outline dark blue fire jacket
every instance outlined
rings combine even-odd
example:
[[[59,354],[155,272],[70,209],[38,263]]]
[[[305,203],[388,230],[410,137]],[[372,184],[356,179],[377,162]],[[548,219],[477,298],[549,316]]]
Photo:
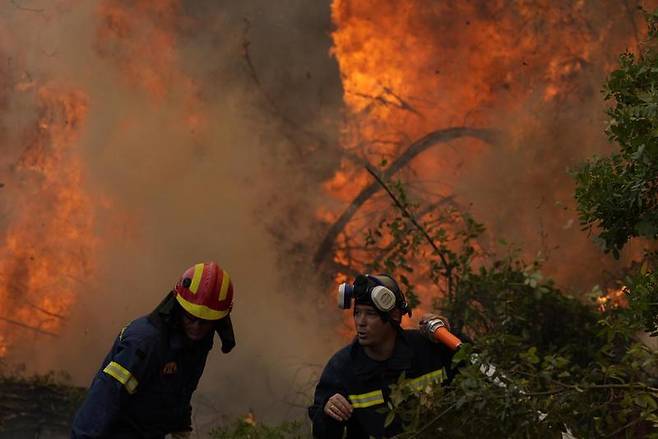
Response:
[[[178,325],[178,305],[170,294],[152,314],[139,318],[131,323],[121,331],[93,380],[84,402],[78,411],[73,422],[71,438],[163,438],[166,433],[191,430],[191,397],[203,372],[208,353],[213,343],[213,333],[201,341],[194,343],[188,340]]]
[[[452,379],[454,372],[451,368],[452,353],[444,345],[431,342],[416,330],[399,330],[393,354],[389,359],[381,362],[375,361],[367,356],[357,340],[340,350],[330,359],[323,372],[315,391],[314,402],[309,409],[309,416],[312,420],[314,437],[324,439],[343,438],[346,430],[346,438],[390,437],[403,431],[401,423],[396,419],[389,427],[385,427],[386,405],[389,399],[391,385],[397,382],[403,371],[412,384],[420,389],[433,382],[447,382]],[[336,393],[343,395],[351,404],[354,410],[349,420],[345,422],[336,421],[324,413],[324,407],[328,399]]]

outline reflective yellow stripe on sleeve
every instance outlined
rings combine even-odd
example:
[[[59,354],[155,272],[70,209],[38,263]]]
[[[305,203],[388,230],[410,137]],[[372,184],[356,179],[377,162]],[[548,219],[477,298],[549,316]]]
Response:
[[[384,399],[383,394],[381,390],[377,390],[363,394],[352,394],[348,395],[353,407],[356,408],[365,408],[380,404],[384,404]]]
[[[417,391],[423,390],[427,386],[433,383],[437,383],[443,381],[445,378],[445,373],[444,369],[439,369],[410,380],[409,384]]]
[[[113,377],[125,387],[128,393],[133,394],[135,391],[138,384],[138,381],[129,371],[119,364],[113,361],[104,368],[103,372]]]

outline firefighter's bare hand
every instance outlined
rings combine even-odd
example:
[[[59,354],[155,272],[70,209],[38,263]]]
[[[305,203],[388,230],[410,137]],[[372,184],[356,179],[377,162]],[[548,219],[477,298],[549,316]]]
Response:
[[[422,316],[422,317],[419,323],[421,327],[425,326],[428,321],[437,319],[442,320],[448,330],[450,330],[450,325],[448,320],[446,317],[431,313],[427,313]]]
[[[444,322],[446,329],[450,332],[450,327],[448,319],[446,317],[431,313],[424,314],[419,322],[419,329],[421,333],[432,340],[434,340],[433,334],[429,334],[429,328],[426,326],[429,321],[438,319]]]
[[[338,421],[342,422],[346,421],[351,417],[353,409],[352,406],[346,398],[342,395],[338,393],[330,397],[324,407],[324,413],[329,416]]]

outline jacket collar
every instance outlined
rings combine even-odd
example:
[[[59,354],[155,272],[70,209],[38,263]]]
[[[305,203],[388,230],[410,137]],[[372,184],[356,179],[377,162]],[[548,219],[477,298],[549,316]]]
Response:
[[[365,351],[356,338],[351,345],[351,354],[354,373],[358,376],[370,376],[383,366],[389,369],[402,371],[410,368],[412,363],[413,352],[404,330],[400,329],[397,331],[396,342],[392,356],[388,359],[380,362],[372,359],[368,357]]]
[[[172,292],[168,293],[156,308],[149,314],[148,319],[151,323],[158,327],[167,326],[171,326],[175,324],[175,315],[176,303],[175,294]]]
[[[166,342],[170,350],[176,351],[188,348],[203,348],[208,350],[212,347],[214,331],[200,343],[189,343],[186,339],[179,326],[177,309],[178,305],[175,298],[175,294],[172,290],[161,302],[148,317],[149,321],[164,332]]]

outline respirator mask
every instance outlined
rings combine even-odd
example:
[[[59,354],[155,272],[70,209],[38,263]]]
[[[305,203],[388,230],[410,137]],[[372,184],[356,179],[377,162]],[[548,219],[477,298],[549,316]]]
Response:
[[[357,304],[365,304],[373,306],[381,313],[385,315],[397,307],[402,313],[411,316],[411,312],[405,299],[396,282],[389,276],[384,274],[376,275],[365,274],[357,276],[353,284],[347,283],[340,284],[338,288],[338,307],[341,309],[348,309],[352,308],[352,300]]]

